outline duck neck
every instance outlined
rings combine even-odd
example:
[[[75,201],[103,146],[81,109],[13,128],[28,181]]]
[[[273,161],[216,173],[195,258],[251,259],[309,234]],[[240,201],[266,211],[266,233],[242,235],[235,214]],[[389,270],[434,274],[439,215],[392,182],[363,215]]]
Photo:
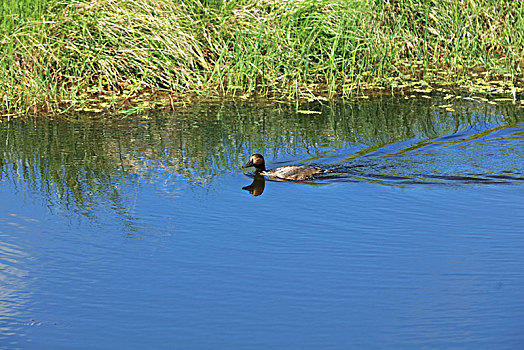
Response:
[[[266,171],[265,164],[262,164],[262,165],[255,167],[257,173],[259,173],[263,171]]]

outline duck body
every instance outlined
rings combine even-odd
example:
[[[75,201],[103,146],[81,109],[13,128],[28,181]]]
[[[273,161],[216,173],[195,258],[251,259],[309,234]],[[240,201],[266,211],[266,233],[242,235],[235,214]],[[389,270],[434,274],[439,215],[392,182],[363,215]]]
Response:
[[[248,162],[242,167],[245,168],[253,166],[259,174],[270,177],[283,179],[295,181],[302,181],[307,179],[311,177],[316,174],[327,172],[329,170],[320,168],[308,166],[284,166],[269,170],[266,170],[265,166],[265,162],[263,156],[259,154],[253,154],[250,158]]]
[[[284,166],[277,168],[260,172],[261,175],[278,178],[291,180],[296,181],[300,181],[305,180],[316,174],[322,173],[328,170],[307,166]]]

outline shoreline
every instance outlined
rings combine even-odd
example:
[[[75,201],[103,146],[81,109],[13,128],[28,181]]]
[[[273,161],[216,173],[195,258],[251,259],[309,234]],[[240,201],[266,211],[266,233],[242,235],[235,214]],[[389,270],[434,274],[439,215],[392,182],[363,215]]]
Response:
[[[7,0],[7,12],[0,12],[0,68],[4,73],[0,78],[0,119],[28,115],[44,115],[57,116],[69,113],[105,113],[129,115],[155,109],[175,109],[184,104],[211,99],[239,99],[265,98],[290,103],[312,100],[343,100],[379,94],[426,93],[437,90],[452,94],[475,94],[503,96],[520,102],[524,93],[524,35],[524,12],[515,7],[513,1],[504,1],[496,7],[487,0],[471,3],[466,0],[451,4],[446,0],[428,1],[404,0],[395,3],[359,1],[258,1],[238,0],[227,2],[148,0],[142,1],[84,0],[64,4],[53,0],[16,0]],[[18,13],[19,9],[26,9],[27,13]]]

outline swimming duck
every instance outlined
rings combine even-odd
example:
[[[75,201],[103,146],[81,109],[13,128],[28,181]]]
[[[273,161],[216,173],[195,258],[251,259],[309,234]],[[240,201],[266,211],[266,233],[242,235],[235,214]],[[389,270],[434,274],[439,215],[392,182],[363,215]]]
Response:
[[[266,171],[264,157],[260,154],[253,154],[243,168],[247,168],[252,166],[255,167],[257,173],[263,175],[271,177],[289,180],[297,181],[301,181],[311,177],[316,174],[327,172],[329,170],[320,168],[307,166],[285,166],[269,170]]]

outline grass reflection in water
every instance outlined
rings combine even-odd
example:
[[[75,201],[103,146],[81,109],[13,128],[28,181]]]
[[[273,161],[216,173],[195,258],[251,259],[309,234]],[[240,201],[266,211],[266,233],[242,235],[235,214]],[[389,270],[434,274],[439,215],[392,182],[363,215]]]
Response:
[[[133,193],[144,180],[167,175],[169,181],[185,180],[197,186],[208,186],[214,178],[225,172],[240,172],[241,163],[252,153],[262,153],[272,163],[314,164],[334,167],[343,172],[347,165],[353,180],[365,172],[369,181],[376,174],[387,176],[431,176],[433,172],[449,172],[450,176],[455,175],[450,159],[443,170],[438,168],[439,160],[447,158],[436,152],[431,162],[432,148],[441,146],[454,147],[457,143],[479,139],[483,140],[493,132],[513,126],[522,131],[522,114],[518,108],[486,105],[470,100],[455,100],[453,114],[438,108],[439,100],[376,99],[369,101],[332,105],[311,104],[300,108],[322,112],[317,114],[300,114],[293,107],[262,104],[217,104],[197,105],[174,114],[150,116],[141,120],[97,121],[88,120],[68,121],[17,121],[0,125],[0,176],[2,181],[10,181],[21,191],[38,192],[52,204],[88,215],[101,206],[109,206],[113,210],[125,212],[133,200]],[[405,160],[414,163],[421,160],[415,154],[422,151],[425,157],[416,174],[408,167],[399,169]],[[369,158],[376,160],[360,174],[352,165],[365,164]],[[477,143],[469,147],[479,147]]]

